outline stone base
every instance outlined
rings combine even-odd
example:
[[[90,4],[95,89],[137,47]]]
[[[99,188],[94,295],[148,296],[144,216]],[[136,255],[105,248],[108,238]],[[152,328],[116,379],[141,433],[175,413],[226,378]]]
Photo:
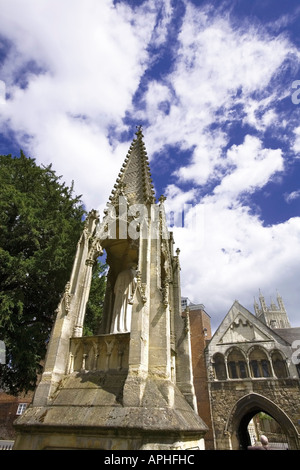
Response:
[[[134,433],[130,432],[126,433],[109,432],[105,431],[101,435],[98,429],[95,433],[89,431],[85,434],[81,429],[71,431],[60,432],[49,430],[44,433],[35,433],[31,431],[27,434],[18,435],[14,445],[13,450],[107,450],[112,451],[159,450],[163,451],[176,450],[204,450],[204,439],[198,437],[185,439],[184,436],[169,436],[167,439],[165,434],[160,436],[156,434],[147,433],[147,435],[142,436],[138,433]]]
[[[203,438],[207,428],[203,421],[193,410],[176,386],[172,383],[163,379],[147,378],[140,406],[123,406],[123,388],[128,374],[120,371],[98,372],[74,372],[63,379],[51,402],[48,406],[30,406],[22,416],[16,420],[15,427],[17,434],[14,450],[51,449],[92,449],[115,450],[177,450],[194,448],[203,449],[205,444]],[[169,398],[170,390],[173,391],[172,407]]]

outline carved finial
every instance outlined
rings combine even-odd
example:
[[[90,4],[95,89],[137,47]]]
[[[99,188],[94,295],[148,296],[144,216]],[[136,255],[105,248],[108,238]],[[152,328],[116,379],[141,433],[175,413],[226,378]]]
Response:
[[[180,253],[180,249],[178,248],[177,247],[176,252],[176,253],[178,257]]]
[[[122,182],[119,184],[120,192],[120,194],[124,195],[124,194],[126,187],[126,183]]]
[[[137,133],[135,134],[142,133],[143,130],[142,125],[138,125],[136,126],[137,130]]]
[[[161,195],[159,198],[159,202],[162,203],[167,199],[164,195]]]

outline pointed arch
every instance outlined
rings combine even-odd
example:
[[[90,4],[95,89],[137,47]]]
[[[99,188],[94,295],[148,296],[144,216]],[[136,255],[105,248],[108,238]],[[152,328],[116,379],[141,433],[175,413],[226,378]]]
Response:
[[[272,362],[273,369],[276,377],[279,378],[284,378],[288,377],[289,374],[287,365],[286,358],[283,353],[283,352],[277,349],[273,349],[270,354],[270,355]]]
[[[226,359],[229,378],[233,379],[244,378],[249,377],[249,374],[247,361],[247,357],[243,350],[237,346],[233,346],[226,351],[225,357]]]
[[[239,441],[239,443],[235,442],[235,447],[241,444],[242,427],[246,427],[253,416],[259,412],[263,411],[277,421],[286,435],[290,449],[299,449],[299,435],[293,423],[283,410],[271,400],[259,394],[253,393],[249,393],[236,402],[230,413],[226,423],[224,433],[230,435],[232,442]]]
[[[260,345],[255,345],[250,349],[248,353],[250,369],[251,376],[254,378],[269,377],[273,376],[271,367],[271,363],[268,351]]]

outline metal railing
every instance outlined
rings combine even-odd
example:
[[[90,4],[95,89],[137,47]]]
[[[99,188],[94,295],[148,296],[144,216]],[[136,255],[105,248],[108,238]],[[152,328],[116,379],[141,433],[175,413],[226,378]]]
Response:
[[[288,443],[284,442],[270,442],[269,445],[269,449],[272,450],[288,450]]]
[[[14,444],[14,440],[0,440],[0,450],[12,450]]]

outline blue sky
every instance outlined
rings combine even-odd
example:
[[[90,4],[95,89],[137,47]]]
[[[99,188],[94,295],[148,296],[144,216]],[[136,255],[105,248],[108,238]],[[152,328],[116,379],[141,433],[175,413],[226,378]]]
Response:
[[[191,0],[119,0],[0,0],[0,153],[18,155],[20,148],[42,165],[50,163],[69,185],[74,180],[76,193],[81,195],[88,211],[94,207],[102,213],[138,124],[142,126],[157,196],[167,195],[166,204],[176,243],[180,249],[182,294],[194,302],[204,303],[215,329],[236,299],[253,312],[253,299],[261,289],[269,305],[278,291],[282,296],[293,326],[300,326],[300,262],[300,1],[264,0],[201,1]]]

